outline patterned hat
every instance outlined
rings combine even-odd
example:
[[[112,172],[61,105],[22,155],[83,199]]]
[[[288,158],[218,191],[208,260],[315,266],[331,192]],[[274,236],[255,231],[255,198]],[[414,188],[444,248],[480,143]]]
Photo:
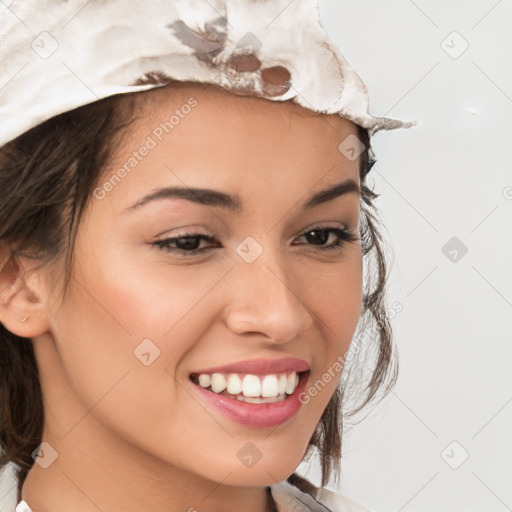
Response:
[[[321,27],[317,0],[297,0],[290,5],[290,0],[48,0],[24,0],[20,2],[5,0],[0,3],[0,147],[35,126],[59,114],[115,94],[140,91],[163,86],[172,80],[217,84],[235,94],[256,96],[275,101],[292,100],[304,107],[320,113],[338,114],[367,129],[371,134],[384,129],[407,128],[417,123],[372,116],[368,112],[369,100],[366,86]]]

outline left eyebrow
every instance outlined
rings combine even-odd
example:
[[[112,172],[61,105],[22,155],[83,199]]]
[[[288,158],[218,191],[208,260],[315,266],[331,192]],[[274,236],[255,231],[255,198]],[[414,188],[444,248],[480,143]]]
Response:
[[[243,212],[243,202],[239,195],[230,195],[216,190],[208,189],[181,187],[164,187],[156,190],[145,196],[129,207],[128,206],[127,211],[133,210],[143,205],[155,200],[178,198],[188,200],[199,204],[224,208],[237,213]],[[348,193],[355,193],[360,195],[360,189],[358,184],[353,179],[349,179],[328,188],[315,193],[302,205],[302,209],[306,210],[318,205],[329,201]]]

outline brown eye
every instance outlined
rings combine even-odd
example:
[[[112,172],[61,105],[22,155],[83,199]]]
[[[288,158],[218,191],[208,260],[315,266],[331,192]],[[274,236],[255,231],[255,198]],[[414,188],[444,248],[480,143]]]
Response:
[[[211,248],[212,247],[205,247],[199,248],[200,242],[205,241],[211,243],[215,242],[217,238],[197,233],[187,233],[178,237],[168,238],[161,240],[157,240],[151,244],[169,252],[196,254],[202,253]]]
[[[346,243],[354,242],[358,240],[358,236],[357,236],[349,230],[345,228],[321,227],[309,231],[302,236],[306,238],[311,245],[316,246],[318,250],[329,250],[338,248],[342,246]],[[334,243],[323,247],[322,246],[326,244],[332,234],[334,234],[336,239]]]

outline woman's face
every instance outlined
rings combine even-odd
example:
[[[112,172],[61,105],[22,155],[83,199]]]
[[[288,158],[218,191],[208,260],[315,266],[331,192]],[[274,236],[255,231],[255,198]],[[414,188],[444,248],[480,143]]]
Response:
[[[98,457],[142,457],[146,468],[177,468],[182,473],[232,485],[267,485],[286,478],[299,464],[341,374],[339,362],[347,350],[360,316],[362,269],[360,241],[346,240],[334,230],[343,229],[358,235],[359,207],[359,159],[348,158],[337,148],[347,137],[356,135],[356,125],[340,117],[317,115],[291,102],[281,103],[234,95],[199,85],[172,89],[163,87],[144,94],[138,121],[132,124],[97,187],[78,229],[70,287],[61,303],[59,287],[48,288],[50,330],[34,340],[47,405],[45,428],[62,447],[85,446]],[[210,381],[217,391],[227,384],[233,393],[240,384],[247,395],[276,394],[289,385],[286,399],[267,404],[250,403],[213,392]],[[346,181],[339,194],[316,194]],[[299,389],[294,390],[293,370],[300,371]],[[199,193],[171,191],[175,188],[204,190]]]

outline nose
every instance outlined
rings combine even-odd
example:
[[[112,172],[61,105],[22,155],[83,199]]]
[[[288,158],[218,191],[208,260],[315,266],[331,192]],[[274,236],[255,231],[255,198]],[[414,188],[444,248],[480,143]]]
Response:
[[[231,293],[231,300],[224,310],[226,324],[232,332],[242,335],[252,334],[266,337],[266,341],[273,344],[284,343],[294,339],[310,327],[313,321],[313,316],[306,304],[306,298],[300,296],[300,287],[298,283],[305,278],[297,275],[290,275],[291,271],[284,266],[278,250],[275,257],[270,257],[268,249],[252,263],[248,263],[242,260],[236,262],[235,267],[230,273]]]

